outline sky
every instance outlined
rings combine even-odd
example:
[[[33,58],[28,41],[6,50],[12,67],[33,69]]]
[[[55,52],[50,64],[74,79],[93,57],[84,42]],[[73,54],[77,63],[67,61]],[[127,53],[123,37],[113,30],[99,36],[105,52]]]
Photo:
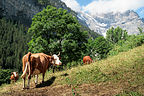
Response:
[[[133,10],[138,13],[141,18],[144,18],[144,0],[60,0],[62,1],[69,7],[73,10],[77,12],[81,12],[80,11],[88,13],[91,15],[95,15],[101,13],[116,12],[125,12],[127,10]]]

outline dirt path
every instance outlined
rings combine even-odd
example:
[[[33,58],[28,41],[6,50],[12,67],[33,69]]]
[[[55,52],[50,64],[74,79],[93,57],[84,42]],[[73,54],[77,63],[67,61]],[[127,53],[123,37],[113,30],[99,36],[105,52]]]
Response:
[[[14,90],[14,88],[9,92],[3,93],[2,96],[112,96],[117,94],[121,92],[119,91],[122,91],[121,87],[114,86],[110,84],[106,83],[108,84],[97,84],[99,85],[91,84],[86,84],[80,85],[75,87],[66,85],[51,85],[50,86],[51,82],[46,82],[42,84],[39,84],[36,89],[32,84],[32,87],[30,89],[24,90]],[[46,84],[47,83],[49,84]]]

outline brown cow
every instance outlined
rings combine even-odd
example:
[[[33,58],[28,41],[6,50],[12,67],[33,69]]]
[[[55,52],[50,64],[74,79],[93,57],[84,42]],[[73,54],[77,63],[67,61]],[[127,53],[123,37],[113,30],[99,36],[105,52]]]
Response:
[[[10,80],[16,82],[17,81],[19,77],[18,72],[12,72],[11,75]]]
[[[28,73],[28,82],[27,89],[29,88],[31,76],[35,76],[34,75],[36,76],[35,84],[39,83],[38,82],[38,74],[42,73],[43,78],[42,81],[43,82],[44,82],[44,78],[46,70],[53,64],[54,65],[60,65],[62,64],[61,61],[60,61],[58,56],[54,54],[53,56],[50,56],[43,53],[39,53],[33,54],[30,52],[29,53],[24,56],[23,56],[22,60],[23,64],[23,73],[21,77],[23,78],[23,89],[27,88],[25,87],[25,83],[26,73]]]
[[[84,56],[83,59],[83,63],[85,64],[89,64],[93,62],[93,61],[90,56]]]

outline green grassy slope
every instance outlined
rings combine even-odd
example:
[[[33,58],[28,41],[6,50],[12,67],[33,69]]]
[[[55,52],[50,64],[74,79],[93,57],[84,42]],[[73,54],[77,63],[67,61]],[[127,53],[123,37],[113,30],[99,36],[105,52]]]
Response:
[[[82,95],[92,93],[92,92],[98,90],[98,96],[105,94],[103,93],[109,93],[110,95],[125,96],[143,96],[139,94],[143,94],[144,96],[144,45],[142,45],[127,52],[123,52],[117,55],[118,56],[108,57],[107,59],[99,61],[96,61],[95,63],[88,65],[80,66],[73,68],[69,70],[54,73],[48,72],[46,73],[45,80],[49,80],[50,78],[55,77],[54,81],[52,83],[49,87],[53,86],[66,85],[70,86],[73,90],[73,88],[78,88],[76,89],[80,91],[78,93]],[[1,93],[12,90],[15,88],[15,90],[20,91],[22,88],[22,80],[19,80],[17,83],[8,85],[4,85],[0,87]],[[31,82],[31,86],[34,86],[34,79],[32,78]],[[41,75],[39,81],[41,82]],[[84,92],[83,90],[84,90],[88,90]],[[93,93],[93,94],[97,94],[97,93]]]

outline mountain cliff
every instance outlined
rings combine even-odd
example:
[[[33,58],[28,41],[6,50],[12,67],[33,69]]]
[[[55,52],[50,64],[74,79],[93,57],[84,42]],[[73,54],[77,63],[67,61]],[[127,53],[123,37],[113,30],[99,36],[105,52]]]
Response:
[[[1,18],[4,17],[8,19],[11,19],[15,21],[21,22],[22,24],[29,25],[31,24],[33,15],[34,15],[39,12],[48,5],[50,5],[54,6],[58,8],[62,8],[68,10],[70,12],[75,13],[71,10],[69,10],[71,9],[67,7],[64,3],[59,0],[46,0],[46,2],[40,2],[40,0],[5,0],[0,0],[0,16]],[[41,0],[41,1],[45,1],[43,0]]]
[[[77,13],[72,10],[65,5],[65,3],[64,3],[60,0],[0,0],[0,18],[6,17],[4,18],[9,19],[13,21],[20,22],[20,23],[26,25],[24,26],[29,26],[31,25],[33,16],[44,9],[47,5],[51,5],[57,8],[62,8],[68,10],[69,14],[70,13],[77,18]],[[100,35],[96,32],[92,31],[87,26],[86,28],[86,24],[85,21],[83,21],[79,19],[80,23],[82,27],[81,29],[87,31],[88,31],[90,37],[93,37],[95,38]]]
[[[90,16],[89,14],[85,13],[82,12],[78,13],[78,18],[82,20],[84,22],[85,22],[88,27],[92,30],[94,30],[94,31],[99,33],[105,36],[106,35],[106,31],[111,27],[113,26],[114,28],[118,26],[122,28],[123,29],[128,31],[128,34],[138,34],[139,32],[138,27],[140,27],[144,28],[144,22],[140,18],[137,13],[136,13],[133,11],[128,10],[128,11],[121,13],[120,12],[116,13],[111,12],[111,13],[102,14],[98,14],[94,16]]]

